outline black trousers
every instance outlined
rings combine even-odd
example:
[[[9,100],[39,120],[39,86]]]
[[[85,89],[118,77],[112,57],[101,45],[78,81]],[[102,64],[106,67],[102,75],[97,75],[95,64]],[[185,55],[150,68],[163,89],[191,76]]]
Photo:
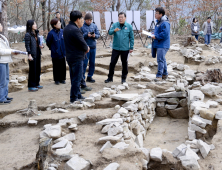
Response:
[[[58,82],[65,80],[66,80],[66,62],[65,58],[60,59],[56,58],[52,58],[53,69],[53,73],[54,81],[60,81]]]
[[[41,59],[40,50],[37,46],[37,54],[35,59],[34,57],[32,61],[29,61],[29,68],[28,83],[28,87],[35,87],[39,86],[40,79],[41,69]]]
[[[126,79],[128,72],[128,63],[127,59],[128,59],[129,50],[127,51],[122,51],[114,50],[113,48],[112,53],[111,60],[109,68],[109,72],[108,77],[109,79],[113,79],[114,72],[116,64],[119,58],[119,55],[121,55],[122,67],[122,79]]]

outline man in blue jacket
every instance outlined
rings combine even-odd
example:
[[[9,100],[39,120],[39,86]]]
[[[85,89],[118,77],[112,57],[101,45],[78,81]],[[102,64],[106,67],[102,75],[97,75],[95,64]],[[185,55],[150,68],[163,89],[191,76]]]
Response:
[[[166,59],[165,56],[170,47],[170,24],[168,19],[166,15],[165,14],[165,10],[161,7],[157,7],[155,10],[155,18],[157,19],[157,23],[155,27],[154,35],[152,37],[154,40],[152,44],[152,57],[154,57],[155,58],[157,54],[158,70],[158,72],[157,72],[155,81],[161,81],[162,79],[166,79],[168,76]]]
[[[113,47],[110,65],[109,67],[109,71],[108,78],[109,79],[105,80],[105,83],[113,82],[113,78],[115,66],[118,60],[119,56],[120,55],[121,55],[122,67],[122,83],[126,82],[126,78],[128,73],[128,54],[133,52],[134,42],[134,35],[132,26],[128,23],[126,21],[126,14],[122,12],[121,11],[118,15],[118,18],[119,22],[114,23],[111,28],[109,32],[109,35],[114,35],[113,43]]]
[[[92,22],[92,15],[91,13],[87,13],[85,16],[85,22],[82,28],[81,29],[83,33],[84,38],[87,44],[90,48],[90,50],[88,54],[87,52],[87,57],[84,61],[83,70],[83,77],[85,80],[85,74],[88,63],[89,60],[89,70],[88,75],[86,81],[92,83],[96,82],[95,81],[92,77],[94,73],[95,69],[95,65],[96,49],[96,38],[97,40],[100,36],[99,30],[98,30],[97,26],[93,23]]]

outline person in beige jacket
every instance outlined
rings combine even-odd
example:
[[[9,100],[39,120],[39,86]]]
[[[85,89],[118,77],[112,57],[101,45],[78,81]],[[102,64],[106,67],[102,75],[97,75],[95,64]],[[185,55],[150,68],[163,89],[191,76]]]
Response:
[[[211,36],[213,33],[213,22],[211,22],[211,17],[208,17],[206,23],[205,21],[202,27],[202,28],[204,32],[205,40],[205,44],[208,45],[210,44],[211,40]]]
[[[9,43],[7,39],[4,35],[0,34],[0,105],[10,104],[13,98],[9,98],[8,96],[8,92],[9,74],[9,65],[8,63],[12,62],[11,54],[15,54],[12,50],[9,45]],[[2,32],[2,26],[0,23],[0,32]]]

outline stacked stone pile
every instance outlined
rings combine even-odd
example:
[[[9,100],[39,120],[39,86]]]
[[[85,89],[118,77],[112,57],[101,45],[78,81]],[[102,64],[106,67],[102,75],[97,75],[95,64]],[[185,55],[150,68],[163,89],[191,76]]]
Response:
[[[73,147],[72,149],[73,143],[76,139],[75,134],[74,132],[78,130],[78,128],[76,122],[73,118],[69,119],[63,119],[59,120],[59,123],[55,125],[49,124],[44,125],[44,130],[40,132],[40,146],[39,155],[42,160],[43,164],[44,170],[57,170],[59,165],[60,160],[61,161],[67,161],[65,165],[65,169],[68,170],[74,170],[78,169],[83,170],[89,170],[91,166],[91,165],[90,161],[85,160],[78,155],[79,154],[74,154],[74,153]]]
[[[157,116],[163,117],[168,115],[174,118],[179,119],[187,119],[188,117],[188,112],[187,101],[186,96],[187,98],[187,93],[184,91],[181,91],[177,92],[172,92],[160,94],[156,96],[156,100],[157,104],[156,111]]]
[[[199,47],[196,47],[196,49],[191,49],[183,48],[182,50],[182,47],[180,51],[181,55],[183,55],[185,58],[185,63],[192,63],[193,61],[197,64],[201,64],[200,63],[205,61],[205,56],[203,56],[201,55],[203,51],[203,49]]]

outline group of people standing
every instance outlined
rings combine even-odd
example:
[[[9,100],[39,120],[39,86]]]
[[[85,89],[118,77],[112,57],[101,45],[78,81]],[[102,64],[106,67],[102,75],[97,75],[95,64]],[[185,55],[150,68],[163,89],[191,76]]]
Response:
[[[213,22],[211,21],[211,17],[208,17],[206,22],[203,23],[202,29],[204,33],[205,43],[207,45],[209,45],[211,41],[211,36],[213,33]],[[197,19],[195,18],[193,18],[193,21],[191,25],[191,34],[193,37],[194,35],[197,41],[198,39],[200,30],[200,26]]]
[[[70,103],[84,99],[82,95],[85,91],[91,91],[90,87],[86,86],[85,77],[86,69],[89,61],[89,71],[86,80],[87,82],[94,83],[93,75],[95,70],[96,44],[96,41],[100,36],[97,26],[92,21],[92,16],[90,13],[86,14],[84,20],[81,11],[72,11],[70,14],[70,23],[66,26],[63,18],[61,18],[59,12],[56,13],[56,18],[52,19],[50,23],[53,29],[48,34],[46,41],[46,44],[51,51],[51,55],[53,66],[53,76],[56,85],[65,84],[66,76],[66,61],[68,62],[71,82],[70,99]],[[111,59],[109,67],[109,71],[108,78],[105,83],[113,82],[115,66],[120,56],[121,56],[122,66],[122,74],[121,81],[122,83],[126,82],[128,71],[128,65],[129,53],[132,53],[134,48],[134,34],[132,26],[126,22],[126,15],[123,11],[118,14],[118,22],[113,24],[109,31],[109,35],[113,35],[113,46]],[[168,19],[165,14],[165,10],[161,7],[155,8],[155,16],[157,20],[157,24],[153,35],[152,56],[157,58],[158,66],[158,70],[155,81],[159,81],[168,77],[167,66],[165,56],[170,46],[170,24]],[[40,85],[41,61],[41,51],[44,47],[40,42],[39,33],[35,21],[29,20],[27,23],[27,29],[25,37],[25,46],[28,53],[29,67],[28,86],[28,90],[32,92],[38,91],[44,87]],[[5,38],[0,38],[0,104],[8,104],[13,99],[8,97],[8,93],[7,89],[9,79],[8,60],[11,60],[11,52],[8,42],[6,41],[2,44]],[[7,58],[7,64],[3,65],[5,58]],[[3,59],[2,61],[2,56],[8,56]]]

